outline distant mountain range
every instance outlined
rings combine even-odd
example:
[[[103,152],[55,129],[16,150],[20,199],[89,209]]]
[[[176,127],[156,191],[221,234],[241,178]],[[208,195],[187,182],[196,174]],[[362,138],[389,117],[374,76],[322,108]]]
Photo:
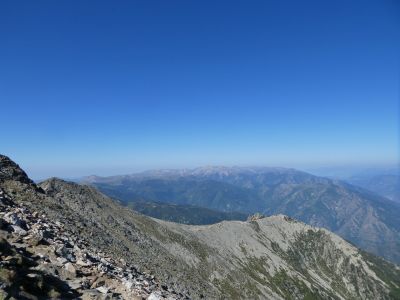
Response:
[[[205,226],[192,226],[158,220],[140,214],[124,206],[90,186],[73,183],[54,178],[35,185],[19,167],[7,157],[0,155],[0,191],[1,251],[7,246],[8,256],[1,252],[1,264],[6,267],[0,275],[0,294],[20,299],[32,299],[42,293],[41,286],[46,287],[54,282],[40,282],[39,278],[56,278],[58,286],[68,288],[66,296],[108,297],[121,299],[133,299],[121,294],[107,292],[121,290],[149,294],[149,281],[176,299],[366,299],[400,299],[400,268],[373,255],[363,252],[330,231],[305,224],[283,215],[267,217],[253,217],[249,222],[227,221]],[[29,248],[18,235],[23,233],[21,226],[34,231],[38,224],[43,228],[41,243]],[[4,274],[15,277],[12,267],[23,259],[30,260],[29,252],[39,249],[49,249],[48,254],[40,253],[34,257],[41,265],[27,264],[18,273],[18,281],[10,281]],[[30,281],[40,288],[27,291],[19,288],[19,281],[28,286]],[[127,277],[119,278],[117,274],[125,274],[127,264],[134,265]],[[73,259],[83,247],[88,254],[80,254],[84,262]],[[98,258],[95,262],[96,268],[85,262],[95,254]],[[63,289],[46,295],[64,298]],[[299,180],[295,171],[291,171],[289,176],[295,183]],[[35,228],[29,229],[21,218],[26,218]],[[54,245],[56,239],[69,241],[68,244]],[[58,236],[50,235],[52,228],[57,228]],[[112,266],[108,261],[119,262],[121,267]],[[164,299],[158,294],[154,294],[151,299]],[[286,170],[277,172],[286,178]],[[55,253],[60,256],[53,260]],[[272,181],[279,185],[280,180]]]
[[[292,169],[275,168],[206,167],[189,170],[158,170],[129,175],[108,177],[99,177],[93,176],[83,179],[82,182],[95,186],[104,193],[114,198],[119,199],[126,205],[140,201],[160,202],[171,204],[196,206],[226,212],[239,212],[247,214],[258,212],[269,215],[282,213],[311,225],[327,228],[354,243],[361,248],[395,262],[400,262],[400,205],[367,190],[341,181],[316,176]]]
[[[331,167],[312,169],[309,171],[314,175],[343,180],[349,183],[366,189],[391,200],[400,203],[400,166],[392,165],[393,166],[379,167],[366,167],[362,168],[350,167]]]
[[[400,175],[390,174],[381,174],[379,175],[373,175],[369,176],[367,175],[363,175],[353,176],[347,179],[346,181],[354,185],[359,186],[366,189],[376,193],[400,204]]]

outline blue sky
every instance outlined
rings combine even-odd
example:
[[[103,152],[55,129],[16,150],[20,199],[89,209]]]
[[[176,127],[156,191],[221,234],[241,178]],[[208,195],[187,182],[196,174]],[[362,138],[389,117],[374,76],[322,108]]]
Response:
[[[302,168],[332,165],[389,165],[398,161],[399,100],[400,6],[398,1],[339,1],[17,1],[1,1],[0,6],[0,102],[1,128],[0,152],[13,158],[35,178],[54,176],[70,177],[91,174],[109,175],[154,168],[189,167],[204,165],[265,165],[298,167]]]

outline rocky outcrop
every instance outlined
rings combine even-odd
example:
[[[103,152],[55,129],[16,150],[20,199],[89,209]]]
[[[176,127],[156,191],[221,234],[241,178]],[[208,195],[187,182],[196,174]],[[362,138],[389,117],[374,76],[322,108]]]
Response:
[[[7,180],[12,180],[21,182],[27,184],[34,184],[33,182],[27,175],[19,166],[18,164],[17,164],[8,157],[0,154],[0,182]]]
[[[262,214],[258,213],[257,213],[256,214],[250,215],[247,220],[249,222],[251,222],[261,219],[266,217]]]
[[[78,298],[87,299],[176,299],[183,298],[167,288],[159,284],[152,275],[140,272],[133,266],[127,263],[122,259],[118,261],[90,247],[90,243],[81,237],[72,235],[64,229],[65,225],[60,222],[49,220],[44,214],[40,214],[36,211],[31,211],[22,205],[16,203],[0,189],[0,290],[0,298],[5,300],[9,297],[29,299],[46,299],[51,298],[74,299]]]

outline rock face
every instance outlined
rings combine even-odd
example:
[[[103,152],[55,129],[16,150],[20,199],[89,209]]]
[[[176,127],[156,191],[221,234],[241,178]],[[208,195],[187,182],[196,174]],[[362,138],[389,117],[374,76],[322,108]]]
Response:
[[[157,220],[138,214],[100,193],[94,188],[52,178],[40,184],[41,191],[31,185],[11,178],[0,183],[2,193],[0,223],[2,239],[0,290],[4,293],[18,297],[66,298],[103,299],[100,297],[132,299],[140,297],[151,299],[175,298],[240,299],[400,299],[400,268],[374,256],[361,251],[331,232],[299,222],[282,215],[251,219],[247,222],[231,221],[205,226],[191,226]],[[32,277],[39,276],[36,280],[27,280]],[[20,272],[18,266],[24,266]]]
[[[21,182],[27,184],[34,184],[33,182],[27,175],[19,166],[8,157],[0,154],[0,182],[7,180],[12,180]]]
[[[128,204],[136,199],[186,205],[193,205],[226,212],[244,212],[250,214],[261,212],[267,215],[284,214],[314,226],[323,227],[338,234],[364,250],[368,251],[381,256],[396,263],[400,263],[400,204],[394,202],[363,189],[343,182],[315,176],[297,170],[280,168],[246,168],[211,167],[189,170],[163,170],[122,176],[104,177],[91,177],[88,183],[97,187],[104,193]]]

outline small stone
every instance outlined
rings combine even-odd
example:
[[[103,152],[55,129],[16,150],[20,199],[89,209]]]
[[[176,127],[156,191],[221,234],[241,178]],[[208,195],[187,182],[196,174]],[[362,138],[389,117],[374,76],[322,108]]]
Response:
[[[148,300],[162,300],[163,298],[161,294],[162,293],[156,292],[152,292],[154,293],[151,293],[147,299]]]
[[[72,252],[72,249],[68,248],[64,245],[60,245],[55,251],[55,255],[56,254],[59,256],[63,257],[72,262],[75,262],[76,260],[74,256],[71,252]]]
[[[21,236],[24,236],[28,234],[27,231],[20,227],[21,226],[15,225],[11,225],[12,228],[15,233]]]
[[[43,245],[47,244],[46,242],[42,237],[38,236],[34,236],[29,239],[29,243],[33,246]]]
[[[82,283],[81,280],[70,280],[69,279],[68,284],[71,289],[75,289],[76,290],[81,288],[82,287]]]
[[[93,282],[91,286],[92,289],[98,287],[103,286],[105,284],[105,280],[101,277],[97,277]]]
[[[103,286],[96,288],[97,290],[103,294],[107,294],[109,290],[107,287]]]
[[[58,262],[63,265],[67,263],[68,261],[68,260],[62,257],[57,257],[57,262]]]
[[[124,279],[123,281],[124,285],[126,288],[126,289],[131,290],[134,284],[133,281]]]
[[[86,262],[78,258],[76,262],[77,265],[85,267],[91,266],[93,264],[89,261],[86,261]]]
[[[65,270],[69,273],[74,277],[76,277],[76,270],[72,263],[69,262],[64,265]]]
[[[6,220],[13,225],[16,225],[20,227],[25,229],[26,227],[26,222],[20,217],[15,213],[10,214],[6,215]]]

